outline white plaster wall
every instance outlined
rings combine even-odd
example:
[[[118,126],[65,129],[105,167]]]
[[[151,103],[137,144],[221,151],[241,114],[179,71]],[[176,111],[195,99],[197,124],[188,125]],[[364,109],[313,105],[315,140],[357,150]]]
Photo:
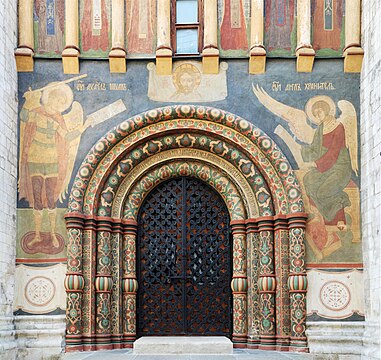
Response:
[[[362,74],[361,89],[361,150],[362,174],[361,179],[362,231],[365,274],[365,307],[366,323],[363,342],[362,359],[381,359],[380,343],[381,311],[381,202],[381,20],[381,0],[362,0],[362,41],[365,52]]]
[[[0,0],[0,359],[13,359],[16,355],[16,346],[14,338],[14,328],[12,310],[14,291],[15,250],[16,228],[16,193],[17,183],[16,179],[17,171],[17,143],[16,139],[17,123],[17,73],[13,54],[17,39],[17,1]]]

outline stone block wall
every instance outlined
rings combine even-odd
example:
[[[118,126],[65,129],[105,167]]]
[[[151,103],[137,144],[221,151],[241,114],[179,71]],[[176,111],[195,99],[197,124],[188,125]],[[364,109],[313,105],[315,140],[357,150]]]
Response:
[[[365,297],[366,323],[363,344],[363,359],[381,359],[380,343],[381,313],[381,265],[380,261],[381,255],[381,122],[381,25],[379,20],[381,16],[381,2],[377,0],[362,0],[362,39],[365,55],[362,72],[361,91],[361,130],[362,176],[361,193],[363,244],[365,275]]]
[[[16,227],[17,149],[17,75],[15,61],[13,53],[16,46],[17,34],[17,1],[0,0],[0,27],[1,31],[0,42],[0,359],[13,359],[16,355],[16,348],[12,310],[14,292],[14,282]]]

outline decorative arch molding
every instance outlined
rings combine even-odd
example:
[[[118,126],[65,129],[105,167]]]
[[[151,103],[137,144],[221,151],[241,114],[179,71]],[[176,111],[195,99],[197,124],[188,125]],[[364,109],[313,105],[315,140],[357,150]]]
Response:
[[[233,330],[232,339],[236,347],[302,351],[308,351],[305,333],[307,280],[305,271],[304,248],[306,218],[299,184],[287,159],[268,136],[245,120],[220,110],[205,107],[184,105],[156,109],[128,119],[112,130],[92,148],[79,169],[72,188],[66,217],[68,237],[68,270],[65,282],[67,294],[67,322],[66,351],[131,347],[136,337],[136,296],[138,285],[136,278],[136,240],[137,230],[136,215],[147,193],[162,181],[171,176],[185,175],[197,177],[213,186],[228,205],[233,236],[233,278],[231,286],[233,294]]]
[[[179,160],[175,158],[176,154],[175,152],[172,159],[152,168],[151,167],[145,170],[143,175],[135,181],[132,187],[126,189],[126,192],[118,195],[126,199],[123,209],[122,218],[137,221],[137,214],[144,199],[151,190],[162,182],[174,177],[187,176],[197,178],[213,187],[222,197],[226,205],[232,220],[243,220],[247,217],[246,213],[249,203],[243,199],[242,192],[238,190],[231,178],[224,173],[219,168],[209,164],[207,162],[188,159]],[[252,207],[249,212],[253,212]]]

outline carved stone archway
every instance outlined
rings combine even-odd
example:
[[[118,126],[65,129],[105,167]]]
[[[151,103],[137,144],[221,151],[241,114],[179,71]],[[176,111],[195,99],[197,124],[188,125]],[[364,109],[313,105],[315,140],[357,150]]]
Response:
[[[152,188],[169,177],[181,175],[194,176],[212,185],[222,196],[230,213],[233,236],[233,330],[232,339],[236,347],[302,351],[308,351],[305,333],[307,277],[305,272],[304,245],[306,216],[297,179],[288,161],[272,140],[267,135],[244,119],[217,109],[184,105],[155,109],[128,119],[112,130],[95,144],[80,167],[72,188],[66,217],[68,233],[68,271],[65,282],[67,294],[67,322],[66,351],[130,347],[136,337],[136,293],[138,285],[136,278],[136,215],[145,196]]]

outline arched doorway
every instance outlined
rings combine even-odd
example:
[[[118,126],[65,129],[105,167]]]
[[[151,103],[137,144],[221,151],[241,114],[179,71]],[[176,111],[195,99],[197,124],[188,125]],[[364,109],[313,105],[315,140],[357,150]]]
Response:
[[[291,351],[308,351],[305,333],[306,323],[306,294],[307,284],[304,243],[306,218],[299,184],[289,162],[270,137],[247,121],[232,114],[216,109],[199,106],[180,105],[155,109],[128,119],[112,130],[96,143],[83,162],[74,181],[66,217],[68,236],[68,270],[65,282],[67,297],[67,322],[66,351],[131,347],[137,336],[137,293],[139,285],[137,275],[136,243],[138,231],[138,215],[145,198],[158,185],[173,178],[192,177],[210,185],[223,199],[229,213],[232,238],[232,339],[234,346]]]
[[[218,335],[231,337],[231,315],[232,297],[230,287],[232,275],[230,230],[229,213],[221,196],[211,187],[198,179],[187,177],[177,177],[160,184],[150,192],[141,206],[138,219],[137,256],[137,278],[139,286],[137,306],[137,336],[158,335]]]

